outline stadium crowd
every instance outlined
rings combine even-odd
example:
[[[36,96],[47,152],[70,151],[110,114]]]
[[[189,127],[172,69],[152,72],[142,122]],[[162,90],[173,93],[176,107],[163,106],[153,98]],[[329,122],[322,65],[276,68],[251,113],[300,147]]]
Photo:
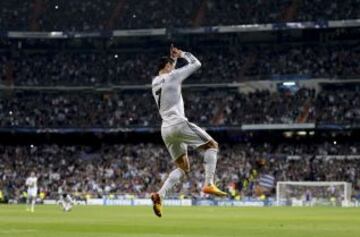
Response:
[[[145,197],[151,192],[157,189],[173,166],[164,145],[150,144],[134,144],[102,145],[98,147],[80,146],[38,145],[0,146],[0,155],[2,159],[0,166],[0,189],[8,198],[19,199],[25,189],[24,182],[30,171],[35,171],[39,178],[39,191],[46,193],[46,198],[57,198],[59,186],[65,191],[80,195],[89,195],[93,197],[100,197],[104,195],[136,195],[140,197]],[[238,192],[252,196],[252,191],[249,185],[244,186],[244,181],[248,182],[256,167],[259,160],[266,164],[266,173],[273,175],[277,181],[287,180],[306,181],[347,181],[352,183],[356,194],[360,187],[360,159],[331,159],[329,155],[359,155],[360,147],[358,143],[333,145],[325,142],[320,144],[290,144],[248,143],[232,145],[221,145],[217,170],[217,179],[223,189],[228,189],[229,185],[235,185]],[[190,152],[192,167],[190,175],[183,184],[179,186],[176,192],[195,198],[199,197],[204,178],[202,156],[197,152]],[[301,157],[294,160],[294,156]],[[324,157],[315,157],[320,154]]]
[[[188,89],[184,90],[185,110],[189,120],[204,126],[213,125],[238,126],[242,124],[268,124],[281,123],[285,124],[311,122],[326,123],[359,124],[360,120],[360,92],[358,86],[352,89],[324,90],[317,94],[311,89],[303,88],[294,93],[284,92],[256,91],[248,94],[240,93],[235,89],[212,89],[200,90]],[[125,127],[129,126],[146,127],[158,127],[161,122],[155,103],[149,90],[141,91],[126,90],[115,92],[31,92],[27,91],[5,94],[0,97],[0,127],[19,127],[52,128],[57,127]]]
[[[201,1],[191,0],[182,2],[147,0],[130,1],[126,0],[109,0],[105,2],[100,0],[40,0],[36,1],[26,0],[0,1],[0,28],[7,30],[42,30],[53,31],[57,30],[76,31],[87,31],[117,29],[190,27],[197,26],[224,25],[266,23],[279,23],[293,21],[314,21],[356,19],[360,14],[360,0],[335,0],[330,2],[323,0],[284,0],[269,1],[259,0],[250,2],[245,0],[205,0]]]
[[[350,90],[341,89],[337,90],[331,90],[333,91],[326,90],[322,91],[317,97],[315,108],[319,108],[317,115],[317,120],[323,122],[323,123],[332,122],[347,124],[352,124],[359,123],[360,119],[360,97],[359,90]]]
[[[267,44],[245,45],[237,47],[199,47],[193,53],[200,59],[203,64],[202,68],[194,75],[186,83],[199,83],[238,82],[250,79],[265,79],[282,76],[284,78],[291,76],[313,78],[338,78],[360,76],[360,45],[356,43],[326,44]],[[0,74],[3,79],[7,78],[8,83],[16,85],[37,86],[103,86],[129,84],[151,84],[151,78],[155,75],[158,58],[168,52],[154,51],[145,51],[141,50],[116,52],[105,51],[59,51],[53,50],[36,52],[27,50],[6,52],[0,53]]]
[[[21,40],[0,39],[0,84],[10,86],[0,92],[0,128],[74,128],[159,127],[161,121],[150,90],[72,91],[61,87],[54,90],[7,90],[13,86],[87,86],[100,88],[115,85],[142,85],[151,83],[160,53],[156,48],[143,50],[139,44],[128,49],[111,47],[112,39],[100,40],[94,43],[98,48],[86,48],[86,39],[81,42],[71,42],[65,45],[84,44],[82,48],[62,47],[51,41],[26,39],[28,45],[39,43],[40,48],[22,48]],[[115,29],[127,29],[167,27],[170,33],[174,27],[188,27],[264,23],[280,23],[294,21],[317,21],[355,19],[360,17],[360,0],[314,0],[252,1],[238,0],[166,1],[92,0],[15,0],[0,2],[0,28],[3,33],[8,30],[53,31],[105,31]],[[0,145],[0,190],[7,198],[21,199],[25,190],[24,182],[30,171],[35,171],[39,177],[39,190],[49,198],[57,198],[59,187],[80,196],[100,197],[106,195],[136,195],[142,198],[157,189],[173,165],[164,146],[157,144],[126,144],[90,146],[43,145]],[[360,45],[356,38],[351,42],[325,42],[321,40],[316,43],[270,43],[219,44],[197,45],[195,50],[190,49],[202,62],[204,66],[185,83],[233,83],[249,79],[290,78],[341,78],[358,77],[360,73]],[[184,89],[185,110],[188,118],[201,126],[237,126],[243,124],[305,123],[360,124],[360,91],[359,86],[337,89],[323,89],[317,93],[312,89],[303,88],[295,92],[271,92],[267,89],[246,94],[238,92],[238,88],[206,89]],[[276,180],[345,181],[351,182],[356,194],[360,195],[360,175],[359,143],[336,144],[324,142],[318,144],[257,143],[227,144],[221,146],[217,177],[220,187],[226,190],[233,185],[242,196],[253,196],[253,187],[245,182],[256,182],[250,179],[261,160],[266,165],[266,172],[275,176]],[[199,197],[204,175],[201,155],[190,152],[192,159],[192,172],[177,192],[193,198]],[[354,155],[351,157],[333,158],[328,155]],[[309,40],[305,33],[301,41]]]

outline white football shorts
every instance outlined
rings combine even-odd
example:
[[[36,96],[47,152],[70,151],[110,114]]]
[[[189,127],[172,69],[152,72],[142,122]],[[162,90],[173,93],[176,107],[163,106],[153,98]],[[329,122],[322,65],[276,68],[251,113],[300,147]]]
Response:
[[[31,197],[36,197],[37,195],[37,189],[35,188],[29,188],[28,191],[28,196]]]
[[[195,149],[202,145],[203,145],[214,139],[206,132],[206,131],[194,124],[186,121],[170,126],[161,128],[161,132],[162,138],[173,160],[177,159],[184,154],[187,154],[187,147],[189,146]]]

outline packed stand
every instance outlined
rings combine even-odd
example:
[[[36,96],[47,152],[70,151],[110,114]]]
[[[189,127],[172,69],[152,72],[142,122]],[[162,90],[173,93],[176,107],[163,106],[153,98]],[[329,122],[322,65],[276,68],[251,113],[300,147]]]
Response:
[[[34,86],[38,85],[43,86],[104,86],[124,84],[149,84],[154,74],[155,65],[147,62],[156,56],[152,53],[144,54],[139,52],[133,53],[100,53],[68,51],[64,52],[48,53],[49,52],[38,53],[21,53],[11,56],[7,54],[2,55],[3,67],[5,67],[6,63],[10,65],[14,84],[19,85]],[[5,77],[6,70],[3,70],[3,77]]]
[[[139,0],[135,2],[128,0],[112,0],[108,1],[94,0],[74,0],[70,1],[62,0],[47,0],[35,1],[27,0],[1,1],[0,6],[0,28],[7,30],[32,30],[37,29],[45,31],[56,31],[60,30],[71,31],[93,31],[117,29],[164,28],[223,25],[249,24],[260,23],[278,23],[294,21],[314,21],[356,19],[360,16],[360,0],[333,1],[330,3],[324,0],[313,1],[309,0],[302,0],[298,1],[290,0],[265,1],[261,0],[251,2],[243,0],[209,0],[199,1],[193,0],[173,2],[173,1]]]
[[[142,127],[153,126],[158,125],[160,121],[155,104],[151,103],[152,98],[149,92],[142,93],[142,92],[135,93],[130,91],[122,93],[80,93],[76,92],[70,93],[61,93],[57,92],[43,93],[33,93],[29,92],[21,93],[16,93],[8,97],[4,96],[0,98],[0,113],[3,118],[0,123],[2,127],[67,127],[122,127],[135,125]],[[144,102],[149,102],[147,106],[144,106]]]
[[[343,89],[333,90],[323,90],[318,96],[316,101],[316,105],[318,121],[324,123],[354,124],[358,124],[360,121],[360,89],[358,86],[356,89],[350,90]]]
[[[303,0],[300,4],[299,9],[299,13],[297,14],[296,21],[316,21],[335,20],[354,19],[358,19],[360,15],[360,0],[337,0],[329,2],[325,0],[319,0],[313,1],[307,0]]]
[[[294,44],[274,45],[270,44],[262,45],[246,45],[239,47],[200,47],[191,52],[202,61],[202,68],[187,80],[186,83],[223,83],[240,82],[245,80],[266,79],[277,77],[281,78],[294,77],[317,78],[344,78],[360,76],[360,46],[357,42],[342,44]],[[7,75],[9,82],[14,85],[38,86],[104,86],[130,84],[150,84],[152,79],[157,73],[155,69],[159,58],[168,52],[164,51],[144,51],[140,50],[134,51],[95,51],[49,51],[33,52],[24,50],[13,53],[7,52],[0,53],[0,60],[3,68],[1,72],[3,80]]]
[[[179,2],[168,0],[161,1],[153,0],[128,1],[124,4],[123,13],[115,23],[113,28],[118,29],[130,29],[153,28],[161,28],[188,27],[193,26],[196,16],[201,5],[201,1],[194,0],[190,0]]]
[[[127,127],[131,126],[144,127],[158,127],[161,122],[157,107],[150,91],[128,91],[98,93],[86,92],[18,92],[0,97],[0,113],[1,119],[0,126],[4,128],[24,127],[37,128],[58,127],[62,128],[71,127]],[[253,124],[264,123],[294,123],[305,111],[304,105],[314,101],[315,95],[314,90],[302,89],[294,94],[260,91],[247,94],[239,93],[235,90],[217,89],[215,90],[184,90],[184,99],[186,114],[190,120],[204,126],[213,125],[238,126],[245,123]],[[315,122],[314,111],[309,111],[307,122]]]
[[[275,23],[289,21],[294,19],[286,19],[285,15],[287,11],[294,1],[293,0],[277,1],[266,1],[262,0],[249,2],[251,1],[225,0],[207,0],[206,4],[203,23],[208,26],[245,24],[266,23]]]
[[[0,146],[0,152],[2,159],[0,166],[0,189],[8,199],[20,199],[22,194],[26,189],[24,185],[26,178],[31,171],[35,171],[39,177],[39,190],[45,193],[47,198],[57,198],[59,187],[78,196],[89,196],[94,198],[112,194],[116,196],[133,195],[140,197],[146,197],[153,191],[158,189],[168,173],[174,168],[168,153],[163,145],[149,144],[141,144],[135,145],[128,144],[124,145],[102,145],[98,147],[80,146],[37,145],[25,146]],[[254,196],[253,190],[242,185],[257,167],[257,163],[260,159],[267,167],[266,173],[274,176],[277,181],[346,181],[352,183],[356,194],[360,187],[360,159],[329,159],[330,155],[359,155],[360,147],[358,143],[335,145],[326,142],[319,144],[287,144],[251,143],[232,145],[222,145],[217,168],[217,180],[220,186],[226,191],[230,185],[235,184],[239,193],[243,196]],[[203,160],[201,155],[196,152],[190,153],[192,170],[182,185],[174,192],[189,197],[195,198],[204,197],[200,192],[204,179]],[[293,159],[294,155],[298,155],[299,159]],[[315,157],[322,154],[324,157]]]
[[[282,92],[272,92],[265,90],[261,91],[257,91],[247,94],[236,93],[231,95],[227,93],[220,96],[218,101],[221,101],[216,108],[222,108],[213,120],[215,125],[230,125],[253,124],[289,124],[299,122],[306,113],[306,122],[313,122],[317,120],[313,104],[316,99],[316,95],[314,90],[302,88],[295,93]],[[207,100],[211,100],[210,96]],[[320,110],[322,108],[316,108]]]
[[[285,124],[311,122],[323,123],[356,124],[360,124],[360,100],[359,87],[353,87],[358,89],[324,90],[316,95],[315,90],[303,88],[294,93],[286,92],[271,92],[267,90],[257,91],[246,94],[240,93],[235,89],[209,89],[203,90],[185,89],[183,93],[186,113],[189,120],[204,126],[239,126],[243,124]],[[62,128],[71,127],[101,127],[105,128],[120,127],[159,127],[161,120],[150,90],[127,90],[123,91],[95,93],[97,92],[15,92],[11,94],[0,96],[0,116],[4,119],[0,120],[0,126],[4,128],[24,127],[37,128],[58,127]]]
[[[214,25],[228,25],[245,24],[268,23],[274,23],[306,21],[344,20],[345,19],[358,19],[360,15],[360,0],[348,0],[344,1],[338,0],[329,2],[324,0],[319,0],[315,1],[307,0],[293,1],[295,0],[275,1],[271,1],[261,0],[249,2],[250,1],[226,0],[206,0],[205,18],[202,23],[209,26]]]
[[[72,1],[64,0],[43,0],[43,4],[44,10],[39,19],[39,24],[42,30],[47,31],[101,31],[108,30],[110,26],[109,24],[113,11],[119,1],[117,0],[109,0],[105,1],[101,0],[70,0]]]
[[[19,30],[28,31],[30,26],[29,17],[31,15],[32,7],[31,9],[32,3],[32,1],[28,0],[13,0],[9,1],[0,1],[0,31],[8,30],[16,31],[14,30]]]

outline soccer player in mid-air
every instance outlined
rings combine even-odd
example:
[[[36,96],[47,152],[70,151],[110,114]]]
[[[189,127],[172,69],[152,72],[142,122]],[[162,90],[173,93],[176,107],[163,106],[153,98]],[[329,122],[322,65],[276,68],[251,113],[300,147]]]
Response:
[[[30,176],[26,179],[25,185],[27,186],[27,203],[26,210],[29,211],[34,212],[34,210],[37,194],[37,178],[34,172],[31,172]]]
[[[184,111],[184,104],[182,94],[182,82],[193,73],[201,67],[200,61],[189,52],[184,52],[176,48],[171,45],[170,52],[170,57],[162,57],[158,66],[158,75],[152,80],[152,92],[158,107],[160,115],[162,119],[161,134],[164,142],[173,160],[178,167],[171,172],[159,191],[151,194],[151,198],[154,212],[158,217],[162,217],[162,200],[167,194],[190,170],[190,165],[187,153],[187,146],[204,151],[205,183],[202,191],[207,194],[212,194],[218,196],[226,196],[227,194],[216,187],[214,181],[217,160],[218,144],[209,134],[199,127],[187,120]],[[178,69],[175,69],[176,63],[178,58],[182,58],[186,60],[188,64]]]

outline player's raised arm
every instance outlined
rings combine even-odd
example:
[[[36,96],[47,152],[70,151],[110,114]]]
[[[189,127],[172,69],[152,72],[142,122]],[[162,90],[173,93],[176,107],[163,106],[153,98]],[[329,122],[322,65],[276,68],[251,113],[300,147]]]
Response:
[[[175,69],[176,68],[177,60],[180,56],[181,52],[181,51],[176,48],[175,48],[173,44],[171,44],[170,49],[170,58],[174,61],[173,65],[173,69]]]
[[[201,66],[201,62],[193,55],[189,52],[185,52],[177,49],[174,50],[178,50],[178,56],[184,59],[188,62],[188,64],[180,68],[173,71],[173,73],[178,79],[183,80],[190,76],[193,73],[198,70]]]

